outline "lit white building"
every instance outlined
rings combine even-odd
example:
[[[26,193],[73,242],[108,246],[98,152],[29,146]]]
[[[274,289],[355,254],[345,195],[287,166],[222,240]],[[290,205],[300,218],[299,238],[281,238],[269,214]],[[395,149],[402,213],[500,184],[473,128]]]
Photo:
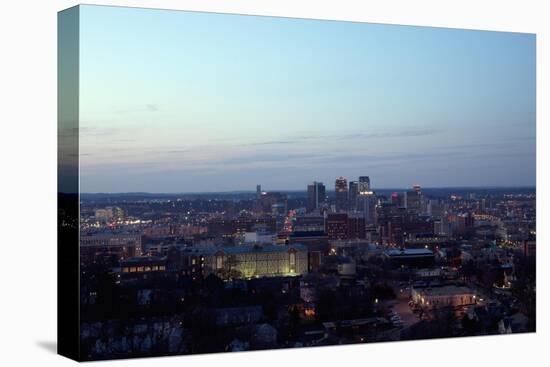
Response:
[[[431,308],[450,306],[456,307],[461,306],[471,305],[476,303],[476,296],[473,290],[465,286],[445,285],[446,286],[423,287],[411,287],[411,295],[413,302],[422,307]]]

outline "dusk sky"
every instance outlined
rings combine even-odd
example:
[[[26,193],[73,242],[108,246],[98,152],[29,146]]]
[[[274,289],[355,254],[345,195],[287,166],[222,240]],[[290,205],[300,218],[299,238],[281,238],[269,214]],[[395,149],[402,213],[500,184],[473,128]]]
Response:
[[[369,175],[374,188],[405,188],[417,183],[425,187],[474,186],[535,186],[535,35],[524,34],[248,16],[94,6],[81,6],[80,31],[80,183],[82,192],[189,192],[254,190],[257,183],[267,190],[305,190],[308,183],[321,180],[331,190],[338,175],[354,180],[361,175]]]

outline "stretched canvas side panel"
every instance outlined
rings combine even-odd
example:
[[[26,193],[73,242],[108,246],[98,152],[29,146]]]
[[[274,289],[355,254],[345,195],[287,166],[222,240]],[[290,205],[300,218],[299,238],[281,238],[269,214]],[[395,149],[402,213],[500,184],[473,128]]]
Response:
[[[79,335],[79,181],[79,128],[78,124],[79,108],[79,6],[58,12],[58,247],[57,251],[58,271],[58,288],[57,292],[58,308],[58,354],[74,359],[80,360]]]

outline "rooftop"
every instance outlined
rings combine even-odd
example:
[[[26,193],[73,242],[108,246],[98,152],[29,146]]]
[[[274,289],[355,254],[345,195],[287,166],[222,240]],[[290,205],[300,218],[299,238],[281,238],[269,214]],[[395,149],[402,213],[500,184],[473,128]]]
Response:
[[[406,257],[417,256],[419,257],[424,256],[432,256],[433,252],[428,249],[423,248],[419,249],[397,249],[387,250],[386,253],[388,256],[393,257],[408,256]]]
[[[218,252],[223,252],[227,254],[257,253],[276,252],[285,252],[291,250],[302,251],[306,251],[306,247],[301,244],[294,244],[290,245],[252,245],[230,246],[205,246],[190,248],[186,250],[193,253],[208,255],[214,254]]]
[[[425,295],[430,296],[446,296],[450,295],[471,294],[476,293],[468,287],[465,286],[447,285],[444,286],[428,287],[414,287],[415,290]]]
[[[166,261],[166,257],[154,256],[135,256],[137,257],[132,257],[125,260],[121,263],[128,265],[133,264],[140,264],[157,263]]]

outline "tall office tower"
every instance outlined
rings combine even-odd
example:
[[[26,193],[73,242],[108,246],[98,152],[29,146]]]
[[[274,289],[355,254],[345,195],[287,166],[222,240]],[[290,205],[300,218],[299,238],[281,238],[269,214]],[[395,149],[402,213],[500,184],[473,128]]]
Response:
[[[404,197],[405,208],[409,211],[419,214],[422,212],[422,194],[421,189],[419,185],[415,185],[411,191],[406,191]]]
[[[341,176],[336,179],[335,182],[336,209],[336,212],[340,212],[348,210],[348,194],[347,179]]]
[[[375,224],[375,213],[377,201],[376,196],[372,192],[368,194],[359,195],[357,200],[358,204],[358,210],[364,214],[365,222],[368,225]]]
[[[370,185],[370,179],[368,175],[359,177],[358,189],[357,206],[357,210],[364,213],[365,221],[367,225],[374,224],[375,220],[376,197],[373,192]]]
[[[358,201],[359,187],[359,183],[356,181],[350,181],[349,184],[349,188],[348,199],[349,210],[353,210],[353,211],[357,210]]]
[[[326,204],[327,197],[326,192],[325,186],[323,183],[319,182],[318,184],[317,182],[317,196],[318,200],[317,201],[318,203],[317,208],[319,208],[325,204]]]
[[[261,212],[262,210],[262,205],[261,201],[262,197],[261,185],[257,183],[256,188],[256,197],[255,201],[253,205],[253,210],[256,212]]]
[[[261,196],[261,186],[259,183],[256,187],[256,199],[259,199]]]
[[[313,182],[313,184],[308,185],[307,192],[308,190],[308,196],[307,211],[310,212],[320,208],[321,205],[325,203],[326,199],[326,192],[324,184],[321,182]]]
[[[359,193],[363,193],[372,191],[371,189],[370,180],[369,176],[360,176],[359,179]]]

